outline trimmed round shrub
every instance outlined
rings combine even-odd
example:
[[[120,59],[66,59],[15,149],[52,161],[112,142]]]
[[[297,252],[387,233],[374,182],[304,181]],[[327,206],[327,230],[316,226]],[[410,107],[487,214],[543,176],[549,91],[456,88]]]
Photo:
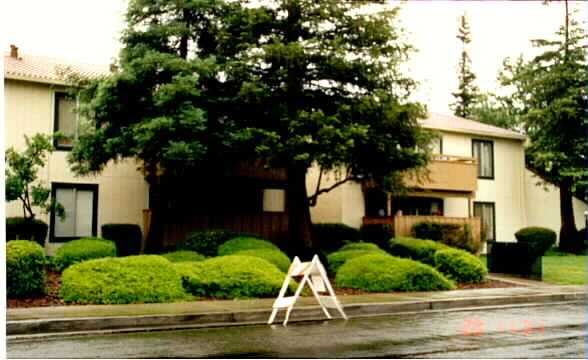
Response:
[[[276,245],[271,242],[265,240],[261,240],[256,238],[246,237],[238,237],[227,241],[220,246],[219,245],[218,252],[219,256],[231,255],[244,250],[267,249],[277,250],[280,251],[280,250]]]
[[[106,258],[90,260],[70,266],[63,272],[60,296],[66,303],[117,304],[168,302],[182,301],[192,299],[183,289],[181,277],[176,271],[172,263],[159,255],[142,255],[117,258]]]
[[[287,255],[283,251],[271,249],[267,249],[257,249],[245,250],[237,252],[233,255],[246,256],[251,256],[258,257],[264,259],[273,264],[277,266],[280,271],[287,273],[291,264],[291,262]]]
[[[479,283],[484,281],[487,275],[488,271],[486,267],[479,258],[465,251],[457,249],[444,249],[436,252],[434,257],[435,263],[435,268],[452,280],[464,283]]]
[[[424,263],[431,266],[434,266],[434,255],[439,250],[450,248],[450,247],[441,243],[430,240],[426,240],[406,237],[400,237],[391,240],[389,244],[389,250],[390,254],[403,258],[407,258]]]
[[[371,254],[362,256],[349,260],[341,267],[337,273],[335,281],[336,285],[340,287],[360,289],[368,291],[419,291],[450,290],[455,288],[454,283],[432,267],[412,260],[395,257],[390,255]]]
[[[101,226],[102,238],[114,241],[116,245],[118,256],[123,257],[123,256],[138,255],[141,250],[142,238],[143,238],[140,226],[135,224],[120,224],[113,223],[109,224],[104,224]]]
[[[348,242],[357,242],[360,238],[360,231],[357,229],[341,223],[317,223],[312,225],[313,238],[318,250],[322,250],[328,253],[335,251]]]
[[[338,251],[361,250],[372,250],[381,251],[382,249],[377,245],[373,243],[367,242],[357,242],[359,243],[354,243],[348,244],[340,248]]]
[[[205,256],[210,257],[217,256],[219,246],[229,240],[240,236],[255,237],[257,235],[250,235],[224,229],[216,229],[212,230],[194,232],[189,235],[185,242],[176,246],[174,250],[186,250],[195,251]]]
[[[117,251],[115,243],[112,241],[99,238],[81,238],[83,239],[73,240],[66,243],[58,249],[53,259],[53,263],[55,266],[57,271],[61,272],[71,265],[82,262],[87,260],[108,257],[116,257]]]
[[[375,249],[358,249],[356,250],[349,250],[339,251],[332,253],[327,256],[328,269],[331,274],[336,274],[340,267],[344,264],[349,260],[357,257],[369,254],[376,254],[389,255],[384,251],[379,249],[373,250]]]
[[[12,240],[7,242],[6,246],[7,296],[10,298],[27,298],[42,295],[45,291],[46,275],[44,266],[46,265],[44,250],[38,243],[27,240]]]
[[[48,225],[43,221],[35,219],[28,221],[23,217],[8,217],[6,220],[6,240],[29,240],[34,241],[43,246],[48,232]]]
[[[230,299],[241,298],[275,297],[279,292],[286,275],[277,268],[277,267],[266,260],[251,256],[232,255],[213,258],[198,262],[186,262],[173,264],[181,275],[184,287],[189,293],[198,296]],[[291,290],[295,288],[291,283]]]
[[[527,227],[521,229],[515,233],[515,237],[519,243],[525,243],[528,247],[529,255],[536,256],[541,256],[556,243],[557,236],[556,232],[550,229],[542,227]]]
[[[171,252],[160,255],[168,260],[168,261],[173,262],[199,261],[206,259],[206,257],[194,251],[184,250],[180,250]]]

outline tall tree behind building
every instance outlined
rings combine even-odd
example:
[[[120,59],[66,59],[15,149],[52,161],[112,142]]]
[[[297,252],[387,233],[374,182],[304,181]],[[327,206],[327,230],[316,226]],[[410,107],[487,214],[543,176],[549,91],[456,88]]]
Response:
[[[456,116],[467,118],[471,116],[471,110],[479,95],[478,96],[479,89],[474,83],[476,76],[471,69],[471,60],[466,50],[466,46],[471,42],[469,24],[465,13],[459,18],[460,26],[456,37],[462,42],[462,51],[458,67],[458,78],[459,82],[458,87],[458,91],[453,93],[455,100],[450,106]]]

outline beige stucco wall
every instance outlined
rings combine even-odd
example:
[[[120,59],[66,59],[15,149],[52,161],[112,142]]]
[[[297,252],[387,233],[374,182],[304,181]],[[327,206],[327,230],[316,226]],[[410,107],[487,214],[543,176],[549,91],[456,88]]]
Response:
[[[98,236],[100,236],[100,226],[105,223],[117,222],[122,223],[134,223],[143,226],[143,219],[142,210],[148,207],[148,186],[141,173],[137,171],[137,164],[132,160],[123,161],[116,164],[112,163],[107,166],[100,176],[75,177],[69,169],[66,159],[68,151],[56,151],[50,155],[46,165],[39,173],[39,178],[49,186],[52,182],[90,184],[98,184]],[[23,135],[31,136],[37,133],[52,134],[54,127],[54,92],[62,89],[50,85],[19,81],[5,80],[5,141],[7,147],[13,146],[18,150],[23,150],[25,142]],[[6,203],[6,216],[22,216],[22,208],[18,202]],[[60,244],[47,244],[48,254],[53,254],[55,250]],[[37,217],[49,223],[49,216],[40,214],[37,208]]]
[[[534,175],[531,171],[525,169],[526,208],[528,220],[528,226],[540,226],[549,228],[553,230],[558,234],[561,226],[559,190],[556,186],[539,184],[540,179]],[[576,228],[580,229],[586,226],[586,220],[584,214],[587,209],[587,204],[575,198],[573,198],[573,205]]]

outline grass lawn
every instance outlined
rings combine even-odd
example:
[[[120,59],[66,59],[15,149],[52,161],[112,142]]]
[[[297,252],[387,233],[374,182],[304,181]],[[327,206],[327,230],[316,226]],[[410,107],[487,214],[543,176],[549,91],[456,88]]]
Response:
[[[580,256],[551,252],[552,255],[547,255],[542,258],[543,266],[543,281],[553,283],[564,285],[586,285],[588,282],[588,256],[584,255]],[[481,256],[480,258],[485,265],[486,263],[486,256]]]

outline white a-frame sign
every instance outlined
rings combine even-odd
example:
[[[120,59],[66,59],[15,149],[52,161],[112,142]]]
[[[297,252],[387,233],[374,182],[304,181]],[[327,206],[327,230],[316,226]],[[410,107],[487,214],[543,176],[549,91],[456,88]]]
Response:
[[[347,317],[341,305],[337,299],[332,287],[328,279],[326,272],[317,255],[315,255],[311,262],[301,262],[298,257],[295,257],[288,271],[288,273],[278,296],[273,305],[273,310],[267,324],[272,324],[277,314],[278,310],[283,309],[287,310],[283,324],[286,325],[292,310],[305,285],[308,285],[328,319],[332,318],[326,308],[336,308],[341,314],[343,318],[347,320]],[[293,296],[285,297],[286,292],[292,279],[300,280],[297,290]],[[319,293],[327,293],[322,295]]]

